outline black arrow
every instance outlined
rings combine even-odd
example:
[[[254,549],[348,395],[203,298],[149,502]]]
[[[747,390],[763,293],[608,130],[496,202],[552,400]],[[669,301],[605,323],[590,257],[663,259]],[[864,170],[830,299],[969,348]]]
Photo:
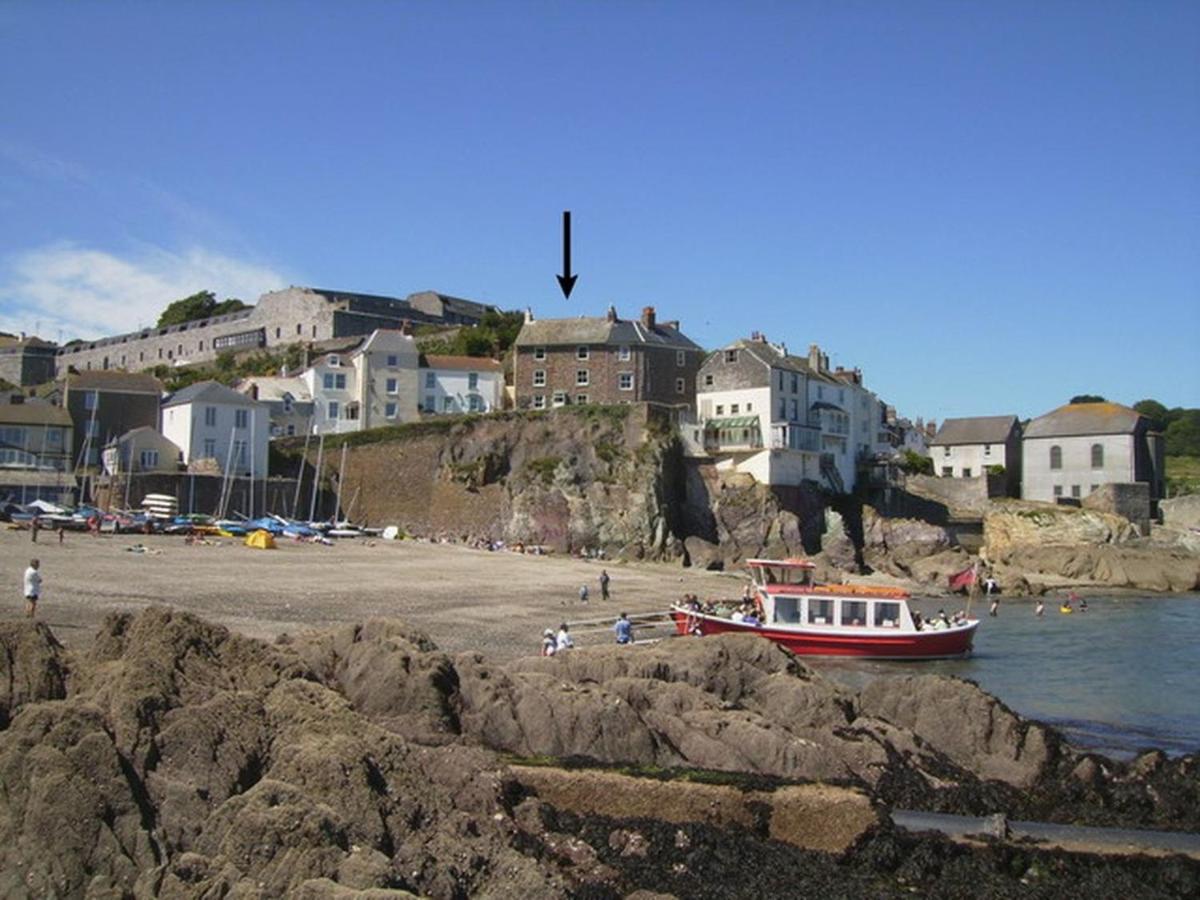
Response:
[[[563,211],[563,274],[556,276],[565,298],[569,298],[578,276],[571,274],[571,211]]]

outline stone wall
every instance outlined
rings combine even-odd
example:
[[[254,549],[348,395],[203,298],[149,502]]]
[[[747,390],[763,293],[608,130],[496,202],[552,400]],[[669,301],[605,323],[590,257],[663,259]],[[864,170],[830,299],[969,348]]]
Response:
[[[990,497],[1003,495],[1005,489],[1003,476],[980,475],[969,478],[910,475],[905,478],[905,488],[909,493],[943,505],[954,515],[981,515],[987,510]]]
[[[24,386],[41,384],[54,379],[56,349],[52,346],[30,346],[24,343],[18,343],[10,346],[0,347],[0,379],[16,386]]]
[[[1143,482],[1111,483],[1101,485],[1082,500],[1082,507],[1123,516],[1135,524],[1143,536],[1149,534],[1151,517],[1151,500],[1150,485]]]

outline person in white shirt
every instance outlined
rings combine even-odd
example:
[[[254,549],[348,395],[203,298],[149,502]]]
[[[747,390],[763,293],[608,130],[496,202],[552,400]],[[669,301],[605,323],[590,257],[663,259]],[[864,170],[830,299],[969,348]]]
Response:
[[[548,628],[544,631],[543,636],[541,656],[553,656],[557,648],[557,643],[554,631]]]
[[[25,570],[23,585],[27,616],[32,619],[35,615],[42,582],[42,577],[39,570],[41,564],[37,558],[31,560],[30,566]]]
[[[567,623],[562,623],[557,636],[557,652],[561,652],[565,650],[572,649],[574,646],[573,640],[570,635]]]

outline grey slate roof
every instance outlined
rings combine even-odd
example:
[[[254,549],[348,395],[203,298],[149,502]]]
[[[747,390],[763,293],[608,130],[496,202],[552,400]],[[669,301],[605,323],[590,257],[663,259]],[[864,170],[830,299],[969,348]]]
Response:
[[[739,339],[731,345],[716,352],[721,353],[728,349],[738,349],[746,352],[770,367],[779,368],[803,374],[811,374],[808,363],[806,359],[788,354],[781,353],[776,346],[764,341],[745,339]]]
[[[70,388],[76,390],[82,389],[126,393],[140,393],[161,395],[163,391],[162,383],[154,376],[144,373],[134,373],[118,370],[88,370],[81,372],[70,372],[65,379]]]
[[[1129,434],[1135,432],[1142,416],[1135,410],[1116,403],[1115,402],[1067,404],[1031,421],[1025,430],[1025,436],[1030,438],[1059,437],[1082,435]]]
[[[62,407],[40,402],[24,402],[18,404],[6,403],[0,404],[0,423],[13,424],[64,426],[72,426],[72,420],[68,411]]]
[[[942,424],[930,445],[1004,444],[1017,420],[1015,414],[1002,416],[947,418]]]
[[[214,381],[203,381],[188,386],[174,393],[163,404],[163,408],[198,402],[211,402],[229,404],[241,406],[255,406],[257,402],[250,398]]]
[[[517,346],[543,346],[596,344],[640,346],[658,346],[673,349],[700,351],[700,347],[675,328],[658,322],[654,329],[648,329],[639,321],[619,319],[611,322],[607,317],[581,317],[573,319],[545,319],[525,323],[516,341]]]

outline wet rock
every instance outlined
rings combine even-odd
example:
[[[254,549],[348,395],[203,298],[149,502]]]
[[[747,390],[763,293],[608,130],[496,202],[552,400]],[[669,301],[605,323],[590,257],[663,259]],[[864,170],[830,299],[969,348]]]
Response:
[[[722,550],[718,545],[697,536],[690,536],[683,541],[690,567],[707,570],[720,570],[724,568],[724,560]]]

